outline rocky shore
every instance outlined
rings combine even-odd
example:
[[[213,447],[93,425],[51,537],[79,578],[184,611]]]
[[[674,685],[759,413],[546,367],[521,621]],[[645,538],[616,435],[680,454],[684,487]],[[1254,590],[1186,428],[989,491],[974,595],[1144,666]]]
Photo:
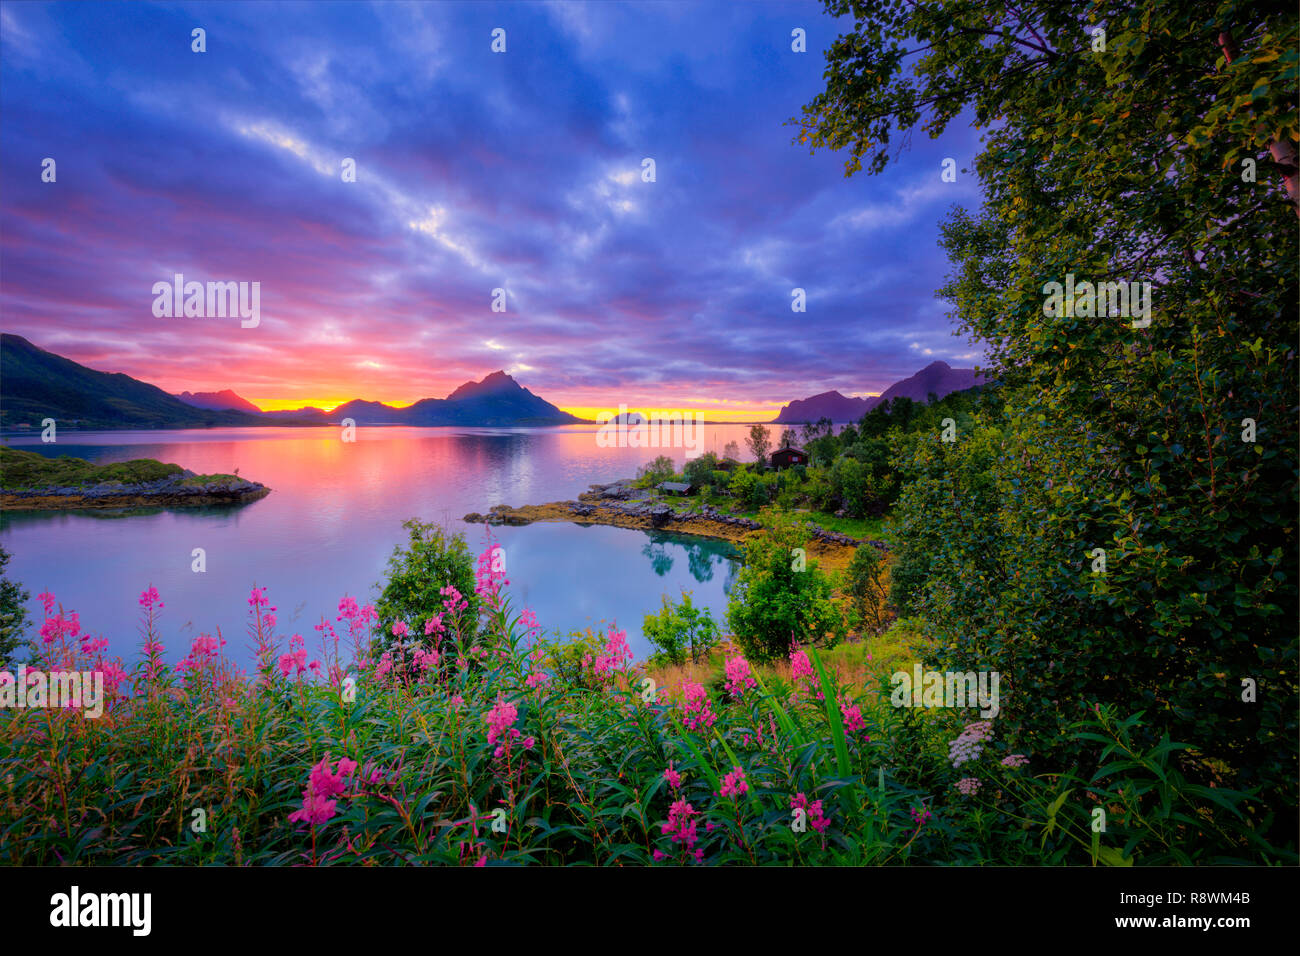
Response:
[[[665,531],[726,540],[739,545],[763,525],[746,517],[727,514],[688,498],[678,499],[682,504],[674,505],[657,498],[648,490],[634,488],[632,479],[623,479],[609,484],[594,484],[576,500],[518,507],[497,504],[487,514],[471,513],[464,516],[466,522],[478,524],[519,526],[541,521],[559,521]],[[812,539],[809,550],[825,564],[837,568],[847,566],[855,549],[863,544],[870,544],[883,551],[890,550],[885,542],[859,539],[827,530],[810,523]]]
[[[222,476],[210,481],[196,483],[194,471],[185,470],[156,480],[134,483],[108,482],[84,486],[55,486],[31,489],[7,489],[0,493],[0,506],[7,510],[50,510],[152,506],[190,506],[243,503],[259,499],[270,493],[271,489],[259,483],[230,476]]]

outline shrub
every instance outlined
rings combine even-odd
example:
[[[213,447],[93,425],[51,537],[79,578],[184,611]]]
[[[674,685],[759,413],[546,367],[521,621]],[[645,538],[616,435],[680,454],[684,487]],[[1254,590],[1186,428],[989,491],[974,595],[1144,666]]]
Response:
[[[690,593],[683,590],[680,603],[674,606],[665,594],[663,598],[663,605],[659,613],[645,616],[642,632],[656,649],[661,660],[672,665],[685,663],[688,652],[691,662],[698,661],[700,651],[706,652],[716,643],[719,632],[718,626],[707,608],[698,609],[693,606]]]
[[[444,633],[458,633],[471,640],[476,628],[480,602],[477,593],[473,558],[463,535],[451,533],[440,525],[412,518],[402,524],[410,536],[406,547],[397,546],[388,562],[387,577],[375,606],[378,616],[375,627],[379,646],[385,647],[392,642],[392,628],[397,621],[407,625],[417,642],[423,640],[423,625],[434,614],[443,614]],[[444,610],[444,587],[454,587],[466,604],[452,615]]]
[[[728,611],[728,620],[737,641],[750,659],[761,661],[788,655],[792,644],[833,643],[844,635],[844,618],[832,597],[832,583],[814,561],[805,557],[809,536],[806,526],[777,513],[770,526],[749,539],[745,545],[744,562],[732,591]]]

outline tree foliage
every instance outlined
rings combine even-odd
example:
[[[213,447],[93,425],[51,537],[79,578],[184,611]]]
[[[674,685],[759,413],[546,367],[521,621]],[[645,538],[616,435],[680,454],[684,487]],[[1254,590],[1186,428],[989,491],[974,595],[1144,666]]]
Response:
[[[966,115],[987,132],[975,165],[985,196],[982,210],[954,210],[942,228],[953,271],[942,291],[960,328],[985,345],[1001,384],[1001,404],[959,430],[956,444],[919,431],[899,458],[912,485],[903,492],[894,593],[902,609],[922,610],[954,662],[1002,670],[1015,690],[1004,717],[1043,750],[1064,747],[1059,729],[1097,701],[1146,712],[1137,737],[1146,744],[1166,734],[1194,742],[1193,779],[1262,788],[1289,829],[1295,827],[1297,614],[1296,459],[1297,224],[1295,207],[1273,155],[1295,155],[1297,22],[1293,3],[1155,2],[969,4],[947,0],[828,2],[830,13],[854,16],[854,28],[828,50],[827,89],[805,108],[801,139],[812,147],[848,148],[847,172],[885,169],[892,136],[919,126],[933,137]],[[1080,282],[1151,283],[1150,325],[1139,315],[1047,314],[1048,283]],[[1255,703],[1242,700],[1245,678],[1259,688]]]

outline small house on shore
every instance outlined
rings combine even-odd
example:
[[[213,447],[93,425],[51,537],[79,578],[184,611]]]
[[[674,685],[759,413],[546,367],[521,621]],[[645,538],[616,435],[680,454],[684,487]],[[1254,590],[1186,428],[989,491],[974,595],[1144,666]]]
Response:
[[[660,491],[666,494],[676,496],[691,496],[694,492],[694,485],[688,482],[663,482],[658,486]]]
[[[731,472],[740,466],[740,462],[734,458],[730,457],[724,457],[716,464],[716,469]]]
[[[777,449],[770,455],[771,465],[774,469],[781,469],[797,465],[807,465],[809,458],[807,452],[794,446],[790,446]]]

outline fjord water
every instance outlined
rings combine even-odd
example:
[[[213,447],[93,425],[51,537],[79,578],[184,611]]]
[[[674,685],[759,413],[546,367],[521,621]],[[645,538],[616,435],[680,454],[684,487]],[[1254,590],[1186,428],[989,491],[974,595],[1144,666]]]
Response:
[[[235,472],[271,487],[269,496],[242,506],[130,511],[12,512],[0,513],[0,542],[12,553],[9,575],[29,590],[31,619],[41,621],[39,593],[49,591],[93,633],[110,639],[110,652],[133,662],[140,646],[138,595],[152,584],[165,602],[161,628],[169,661],[183,658],[194,635],[222,631],[228,655],[247,667],[250,660],[246,630],[249,590],[264,586],[277,609],[277,634],[303,633],[311,650],[322,615],[333,621],[342,595],[373,601],[393,548],[407,539],[401,522],[413,516],[461,531],[476,556],[486,541],[484,527],[467,525],[462,516],[501,504],[519,505],[574,498],[591,485],[634,475],[636,468],[661,453],[684,462],[684,449],[598,447],[595,425],[574,425],[540,429],[362,427],[353,442],[342,442],[340,428],[269,428],[95,432],[60,431],[56,444],[42,444],[38,436],[7,437],[8,444],[51,455],[65,454],[105,463],[145,457],[176,463],[199,474]],[[616,621],[639,658],[650,652],[640,627],[645,614],[658,610],[664,593],[676,599],[685,588],[721,622],[737,566],[734,549],[722,542],[609,527],[541,523],[491,529],[505,549],[510,593],[517,609],[532,607],[543,630],[554,634]],[[700,450],[720,452],[728,440],[744,445],[745,425],[702,426]],[[191,570],[195,548],[205,551],[206,572]]]

